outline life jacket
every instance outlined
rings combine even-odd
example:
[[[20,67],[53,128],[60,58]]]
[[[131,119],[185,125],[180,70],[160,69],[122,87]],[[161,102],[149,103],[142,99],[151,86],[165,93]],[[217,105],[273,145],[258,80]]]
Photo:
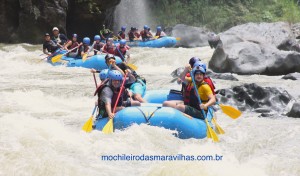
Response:
[[[70,41],[73,43],[67,48],[70,50],[78,46],[80,44],[77,42]],[[79,49],[74,49],[76,50],[70,51],[76,53],[78,50]]]
[[[81,53],[83,51],[85,53],[89,50],[89,46],[87,45],[82,45],[80,48],[80,52],[78,53]]]
[[[198,90],[195,90],[193,85],[191,84],[193,83],[190,83],[184,86],[183,96],[183,100],[185,105],[188,105],[196,109],[201,110],[199,106],[199,103],[196,92],[194,92]],[[200,86],[198,88],[203,85],[208,83],[204,82],[202,82]],[[201,102],[206,102],[209,100],[204,100]]]
[[[97,41],[94,45],[94,49],[99,50],[100,52],[100,50],[104,45],[105,44],[101,42],[97,43]]]
[[[99,111],[101,116],[107,116],[106,107],[105,109],[105,104],[100,98],[102,92],[105,87],[109,87],[112,90],[113,94],[111,104],[111,109],[113,112],[113,109],[116,103],[117,103],[117,106],[122,106],[123,101],[127,98],[126,96],[128,92],[127,91],[123,86],[123,88],[122,92],[118,101],[118,103],[117,101],[118,95],[121,89],[121,87],[116,90],[112,89],[108,84],[107,86],[108,79],[105,79],[100,86],[98,86],[94,94],[94,97],[97,93],[98,97],[98,105]]]
[[[119,31],[118,35],[119,34],[118,39],[125,39],[125,32],[122,31]],[[119,37],[119,36],[121,36]],[[121,37],[121,38],[120,38]]]
[[[114,49],[113,45],[109,45],[105,44],[104,46],[104,50],[105,52],[110,54],[114,54]]]
[[[144,30],[140,32],[140,34],[143,40],[148,39],[149,39],[148,33],[150,32]]]
[[[133,41],[134,37],[135,39],[134,31],[130,30],[128,33],[129,40],[132,41]]]
[[[215,87],[213,82],[209,76],[204,76],[204,80],[203,78],[204,82],[205,82],[209,85],[213,93],[213,95],[217,94],[215,92]],[[190,77],[190,73],[187,73],[186,76],[189,77]]]
[[[119,56],[122,60],[123,61],[124,61],[126,52],[128,50],[126,46],[122,47],[122,48],[119,46],[117,46],[114,53],[115,56]]]

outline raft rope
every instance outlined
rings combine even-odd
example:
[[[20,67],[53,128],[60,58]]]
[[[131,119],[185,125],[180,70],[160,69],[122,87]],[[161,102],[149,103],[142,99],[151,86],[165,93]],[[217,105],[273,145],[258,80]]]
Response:
[[[149,121],[156,111],[160,109],[162,107],[157,107],[157,109],[156,109],[152,112],[148,118],[146,116],[144,112],[138,107],[136,107],[143,115],[148,125],[150,125],[150,121]]]

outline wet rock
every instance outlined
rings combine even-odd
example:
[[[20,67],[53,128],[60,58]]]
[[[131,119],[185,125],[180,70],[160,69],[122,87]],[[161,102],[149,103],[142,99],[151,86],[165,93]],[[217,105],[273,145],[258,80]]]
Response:
[[[288,113],[287,114],[288,117],[291,117],[300,118],[300,103],[294,103],[290,112]]]
[[[297,73],[291,73],[282,77],[282,79],[287,79],[296,80],[300,80],[300,73],[296,72]]]
[[[183,47],[191,48],[192,47],[199,47],[208,46],[208,35],[209,31],[207,29],[199,27],[188,26],[183,24],[178,24],[171,29],[173,30],[167,29],[168,36],[169,35],[178,38],[182,38],[178,41],[176,46]]]
[[[279,113],[283,112],[292,98],[286,91],[278,88],[272,87],[261,87],[256,84],[252,83],[253,84],[246,84],[228,89],[220,89],[217,93],[217,97],[220,102],[224,104],[229,104],[239,108],[239,110],[243,111],[247,110],[267,114],[273,112],[279,112]]]
[[[293,35],[288,23],[279,22],[277,23],[259,23],[261,24],[250,23],[234,27],[221,34],[221,39],[223,42],[223,47],[216,48],[209,63],[209,68],[215,72],[222,73],[227,72],[241,74],[254,74],[277,75],[281,75],[296,72],[300,72],[300,53],[289,51],[284,51],[277,48],[279,46],[285,41],[289,40]]]

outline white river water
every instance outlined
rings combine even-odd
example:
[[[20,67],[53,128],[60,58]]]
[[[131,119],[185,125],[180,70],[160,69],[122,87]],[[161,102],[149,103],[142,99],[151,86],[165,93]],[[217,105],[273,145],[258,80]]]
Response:
[[[0,164],[0,175],[19,175],[26,176],[34,175],[53,176],[70,175],[74,176],[91,175],[112,175],[116,176],[131,175],[168,175],[177,176],[187,175],[224,176],[266,176],[300,176],[300,119],[279,116],[275,118],[259,118],[257,113],[245,112],[240,118],[233,120],[220,112],[217,112],[218,122],[227,134],[219,136],[221,142],[215,143],[207,139],[198,140],[194,139],[182,140],[173,136],[171,131],[161,128],[144,125],[135,125],[124,131],[117,131],[112,135],[106,135],[99,131],[94,131],[88,134],[83,132],[81,128],[84,123],[91,115],[95,99],[92,95],[95,88],[92,74],[85,68],[76,68],[54,67],[44,62],[39,62],[42,46],[25,44],[7,45],[0,44]],[[148,89],[175,89],[180,87],[175,83],[170,83],[171,78],[170,73],[175,69],[186,64],[191,56],[198,56],[207,62],[214,51],[208,47],[187,49],[183,48],[158,49],[144,48],[131,48],[132,62],[139,67],[138,73],[146,77]],[[215,79],[217,89],[255,82],[261,86],[275,86],[284,88],[299,101],[299,81],[281,80],[281,76],[265,76],[259,75],[243,76],[235,75],[240,81],[235,82]],[[223,156],[222,161],[101,161],[101,155],[117,155],[115,154],[140,155],[213,155],[217,154]]]

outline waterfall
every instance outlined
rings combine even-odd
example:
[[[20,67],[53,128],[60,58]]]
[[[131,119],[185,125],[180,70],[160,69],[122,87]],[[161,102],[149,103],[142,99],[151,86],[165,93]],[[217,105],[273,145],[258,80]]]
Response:
[[[140,31],[146,23],[151,28],[153,32],[155,26],[154,26],[152,22],[151,17],[149,6],[147,0],[121,0],[120,4],[117,6],[114,15],[114,32],[116,33],[120,30],[122,26],[126,26],[126,34],[130,29],[132,27],[137,27]]]

